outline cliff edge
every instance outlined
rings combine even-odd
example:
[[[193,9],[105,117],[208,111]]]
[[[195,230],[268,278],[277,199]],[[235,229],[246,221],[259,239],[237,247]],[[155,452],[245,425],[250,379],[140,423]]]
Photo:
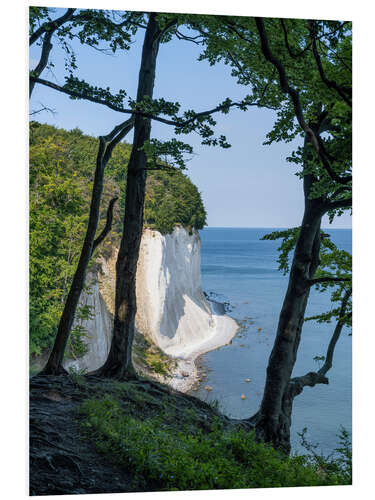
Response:
[[[174,388],[183,391],[188,390],[197,378],[195,360],[204,353],[226,344],[233,338],[238,328],[236,321],[225,314],[222,305],[207,300],[201,288],[200,261],[201,242],[198,231],[193,230],[190,234],[183,226],[176,226],[171,234],[163,235],[159,232],[151,229],[145,229],[142,237],[136,279],[137,306],[136,329],[144,338],[149,340],[164,353],[174,360],[173,376],[165,381]],[[93,286],[89,294],[84,293],[80,302],[93,306],[93,318],[82,324],[88,332],[87,345],[88,353],[80,359],[67,361],[64,366],[90,370],[98,368],[105,360],[109,350],[111,334],[111,321],[115,283],[114,267],[116,254],[110,260],[102,262],[102,272],[99,276],[99,283]]]

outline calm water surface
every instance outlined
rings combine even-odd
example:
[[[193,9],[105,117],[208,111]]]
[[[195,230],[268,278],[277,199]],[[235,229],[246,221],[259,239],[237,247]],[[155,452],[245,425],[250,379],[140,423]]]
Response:
[[[279,271],[277,262],[279,241],[260,241],[261,237],[275,229],[249,228],[206,228],[200,232],[202,243],[202,288],[207,292],[216,292],[218,301],[229,301],[233,308],[229,315],[240,321],[245,321],[245,327],[233,340],[232,344],[206,354],[201,360],[207,372],[207,377],[195,394],[206,401],[217,400],[222,411],[235,418],[249,417],[259,408],[265,381],[266,367],[275,336],[279,314],[287,285],[287,278]],[[298,433],[307,426],[309,440],[319,444],[319,449],[326,453],[331,451],[338,445],[336,436],[341,424],[351,432],[351,338],[348,330],[343,330],[335,351],[334,365],[328,374],[330,383],[312,388],[306,387],[302,394],[296,397],[294,404],[292,427],[292,450],[300,450]],[[300,375],[320,367],[313,359],[316,355],[324,355],[335,324],[318,324],[310,320],[304,324],[298,356],[293,375]],[[312,289],[307,312],[310,316],[330,309],[330,293],[322,294]],[[328,233],[339,248],[351,252],[351,230],[340,230],[328,229]],[[214,389],[209,393],[203,388],[208,384]],[[245,394],[247,399],[241,400],[240,395]],[[244,381],[250,377],[250,384]]]

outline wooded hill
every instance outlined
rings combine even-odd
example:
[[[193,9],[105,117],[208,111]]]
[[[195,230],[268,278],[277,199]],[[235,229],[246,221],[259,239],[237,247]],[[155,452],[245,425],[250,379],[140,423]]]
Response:
[[[87,225],[91,193],[98,143],[98,139],[84,134],[77,128],[69,131],[33,121],[30,125],[30,275],[30,355],[38,355],[53,342],[64,303],[77,263]],[[190,230],[203,228],[206,223],[206,215],[201,196],[196,186],[181,171],[175,169],[148,172],[145,207],[145,225],[166,234],[171,232],[175,224],[182,224]],[[117,146],[106,168],[101,207],[101,219],[98,230],[98,235],[105,224],[107,207],[110,199],[117,196],[118,200],[114,207],[114,216],[112,230],[104,242],[93,254],[92,263],[101,254],[109,254],[113,248],[119,244],[125,201],[127,166],[131,150],[131,144],[122,143]],[[78,314],[89,314],[89,311],[78,311]]]

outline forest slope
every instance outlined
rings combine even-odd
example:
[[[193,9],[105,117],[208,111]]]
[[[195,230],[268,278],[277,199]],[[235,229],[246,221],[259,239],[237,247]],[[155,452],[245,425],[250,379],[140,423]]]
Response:
[[[56,333],[58,322],[77,262],[87,223],[91,192],[98,142],[96,138],[85,135],[78,129],[68,131],[32,121],[30,127],[30,355],[37,355],[50,347]],[[145,226],[158,230],[163,234],[170,233],[177,222],[189,229],[200,229],[206,224],[206,214],[200,194],[195,185],[181,171],[153,171],[148,174],[145,207]],[[122,142],[114,151],[106,169],[101,208],[101,219],[98,230],[100,232],[105,223],[106,210],[110,199],[117,196],[119,201],[115,204],[113,229],[101,247],[93,254],[92,267],[100,255],[108,257],[119,244],[125,203],[126,167],[130,156],[131,146]],[[79,329],[72,330],[67,351],[80,355],[84,347]],[[89,318],[90,311],[79,307],[76,317]]]

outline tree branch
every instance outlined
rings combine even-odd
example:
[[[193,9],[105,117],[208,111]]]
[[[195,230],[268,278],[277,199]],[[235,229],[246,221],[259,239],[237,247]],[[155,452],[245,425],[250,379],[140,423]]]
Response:
[[[342,321],[346,313],[347,305],[352,293],[352,287],[346,291],[346,292],[343,298],[341,306],[338,320],[333,334],[330,341],[327,351],[325,362],[321,369],[319,371],[320,374],[325,375],[329,370],[332,366],[334,351],[337,342],[340,336],[342,329],[344,325],[343,321]]]
[[[131,118],[117,126],[108,134],[105,136],[100,136],[100,141],[99,150],[97,156],[97,162],[102,165],[102,177],[100,182],[102,182],[105,167],[111,157],[113,150],[123,137],[124,138],[134,125],[134,117]],[[92,255],[97,246],[103,241],[111,229],[113,214],[113,207],[118,198],[117,196],[110,201],[107,211],[107,218],[105,227],[99,236],[94,240],[91,255]]]
[[[325,213],[331,210],[349,208],[353,207],[352,206],[352,198],[350,197],[351,198],[340,199],[326,203],[322,205],[322,209],[323,213]]]
[[[32,116],[41,112],[46,111],[50,112],[53,116],[56,115],[56,111],[53,109],[43,105],[43,104],[39,102],[39,103],[42,107],[40,109],[31,111],[29,114],[29,116]]]
[[[348,65],[345,60],[345,59],[348,60],[348,58],[345,58],[341,56],[339,56],[335,50],[320,39],[317,41],[319,42],[319,46],[323,46],[329,51],[333,53],[338,61],[340,61],[347,70],[351,72],[352,70],[352,68],[348,66]]]
[[[311,44],[311,43],[306,46],[303,50],[296,54],[293,53],[291,49],[289,44],[287,32],[284,20],[280,18],[280,22],[283,30],[284,36],[285,45],[289,54],[291,58],[296,59],[301,56],[310,48]]]
[[[302,392],[305,386],[310,386],[312,387],[319,383],[328,385],[329,381],[326,376],[327,372],[331,369],[335,347],[342,331],[344,324],[343,319],[345,315],[348,302],[352,293],[352,289],[350,287],[346,292],[343,298],[337,323],[328,346],[324,365],[316,372],[311,372],[299,377],[295,377],[290,380],[288,389],[289,395],[293,398]]]
[[[344,194],[349,192],[351,188],[349,187],[351,186],[340,186],[331,196],[331,200],[333,196],[334,197],[335,197],[341,194]]]
[[[189,36],[182,33],[176,28],[175,33],[176,36],[178,40],[182,40],[191,42],[197,45],[200,45],[202,42],[202,40],[196,41],[198,40],[196,39],[200,39],[204,38],[202,34],[194,36]]]
[[[91,198],[89,216],[86,232],[79,259],[67,297],[62,314],[60,318],[58,329],[53,347],[46,365],[41,373],[45,375],[50,374],[57,374],[64,373],[64,369],[62,363],[64,353],[74,318],[80,295],[84,285],[87,268],[94,249],[104,238],[109,231],[112,220],[112,210],[115,199],[111,200],[110,204],[107,211],[107,222],[103,232],[95,239],[99,217],[99,211],[103,186],[104,173],[106,165],[110,157],[111,150],[107,156],[106,146],[107,142],[111,141],[109,145],[117,143],[120,137],[124,136],[125,132],[130,130],[129,126],[132,119],[115,127],[107,136],[100,136]]]
[[[39,38],[45,33],[52,33],[58,29],[59,27],[72,18],[74,13],[77,9],[73,8],[69,8],[64,15],[59,18],[55,20],[51,21],[45,23],[41,26],[30,36],[29,41],[29,47]]]
[[[32,72],[33,76],[38,77],[42,72],[45,68],[48,62],[49,55],[51,51],[53,46],[51,40],[54,30],[49,30],[44,36],[41,55],[39,62],[35,69]],[[36,83],[30,79],[29,88],[29,96],[30,98]]]
[[[335,283],[346,282],[350,282],[351,280],[351,278],[343,278],[327,276],[328,277],[322,277],[308,280],[308,284],[309,286],[313,286],[320,283],[326,283],[331,282]]]
[[[197,113],[192,117],[186,120],[169,120],[150,113],[123,108],[101,99],[63,87],[52,82],[39,78],[37,78],[31,75],[29,80],[38,83],[73,97],[86,100],[103,105],[117,112],[141,116],[145,118],[149,118],[162,123],[180,128],[181,127],[185,127],[189,125],[199,118],[213,114],[232,107],[236,107],[240,108],[244,106],[241,103],[233,102],[229,104],[223,104],[212,109]],[[254,103],[249,103],[245,106],[267,107],[258,102]]]
[[[133,116],[118,126],[114,128],[112,132],[106,136],[103,136],[103,139],[107,142],[109,142],[105,151],[103,158],[105,163],[109,160],[115,147],[130,131],[134,127],[135,117]]]
[[[103,241],[111,229],[113,217],[113,207],[115,203],[118,199],[118,197],[112,198],[107,209],[107,215],[106,224],[103,230],[100,234],[94,241],[92,250],[91,254],[91,256],[99,244]]]
[[[271,51],[262,18],[255,18],[256,25],[258,30],[261,42],[261,48],[266,60],[275,66],[278,72],[281,90],[291,98],[297,120],[299,124],[309,138],[321,161],[323,166],[328,173],[331,179],[342,184],[346,184],[350,182],[352,178],[351,176],[341,177],[332,169],[326,156],[319,143],[317,136],[311,127],[308,126],[304,119],[303,112],[299,97],[299,92],[289,85],[288,79],[285,68],[281,62]]]
[[[317,48],[315,35],[314,34],[314,21],[308,21],[308,27],[309,31],[312,42],[313,53],[318,69],[320,76],[322,80],[328,88],[333,88],[341,97],[346,103],[350,107],[352,107],[352,101],[348,98],[346,94],[351,94],[351,92],[338,85],[335,81],[328,79],[325,74],[324,71],[319,53]]]

